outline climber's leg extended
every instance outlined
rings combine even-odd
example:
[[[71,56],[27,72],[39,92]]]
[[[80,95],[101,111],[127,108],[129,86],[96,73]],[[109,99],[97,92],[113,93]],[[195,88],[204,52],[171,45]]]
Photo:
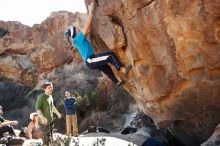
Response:
[[[87,63],[87,66],[92,69],[96,69],[101,71],[107,75],[112,81],[113,83],[118,84],[116,83],[121,82],[119,81],[118,80],[115,76],[110,66],[106,64],[101,66],[91,67],[90,64]]]
[[[113,52],[109,51],[107,52],[100,53],[92,56],[90,56],[90,57],[87,61],[90,65],[91,67],[95,67],[104,65],[108,63],[110,63],[118,70],[120,70],[121,66],[122,68],[123,66],[119,59],[118,58]]]
[[[129,67],[124,67],[121,62],[115,54],[114,52],[108,51],[109,52],[105,52],[101,53],[91,56],[90,57],[87,61],[87,65],[91,67],[89,68],[96,68],[96,67],[104,65],[108,63],[111,63],[114,67],[125,75],[130,71],[131,67],[131,65],[127,66]]]

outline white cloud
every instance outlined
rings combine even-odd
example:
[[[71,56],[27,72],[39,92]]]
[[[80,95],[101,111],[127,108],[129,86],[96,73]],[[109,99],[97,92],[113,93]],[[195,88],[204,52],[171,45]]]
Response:
[[[24,24],[27,25],[32,26],[32,25],[37,23],[38,24],[42,22],[44,20],[54,11],[59,11],[63,10],[73,12],[79,11],[78,12],[86,13],[86,9],[85,5],[84,0],[1,0],[0,3],[0,20],[7,21],[19,21]]]

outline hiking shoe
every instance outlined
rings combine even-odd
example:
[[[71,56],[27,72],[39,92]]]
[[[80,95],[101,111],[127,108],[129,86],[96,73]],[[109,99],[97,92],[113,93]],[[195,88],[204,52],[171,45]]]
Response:
[[[131,64],[127,66],[124,73],[122,74],[127,75],[130,70],[131,70],[132,66]]]

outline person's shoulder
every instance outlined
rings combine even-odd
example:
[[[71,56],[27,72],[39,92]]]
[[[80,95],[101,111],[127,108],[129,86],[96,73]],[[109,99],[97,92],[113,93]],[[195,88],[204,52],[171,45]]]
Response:
[[[44,95],[44,93],[42,93],[37,96],[40,97]]]
[[[81,29],[77,35],[80,36],[85,36],[82,31]]]
[[[34,122],[32,121],[30,121],[28,125],[28,127],[33,127],[34,126]]]
[[[76,100],[76,97],[72,96],[71,99]]]
[[[42,99],[46,97],[47,95],[44,93],[41,94],[37,96],[39,97],[36,98],[41,99]]]
[[[35,123],[31,120],[29,123],[29,125],[33,125]]]
[[[75,41],[82,38],[85,38],[85,36],[82,31],[80,31],[73,40]]]
[[[72,97],[74,103],[78,102],[77,101],[76,97]]]

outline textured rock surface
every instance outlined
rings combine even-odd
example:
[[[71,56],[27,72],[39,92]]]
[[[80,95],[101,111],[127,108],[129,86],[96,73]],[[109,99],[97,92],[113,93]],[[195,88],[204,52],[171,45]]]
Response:
[[[158,126],[164,127],[168,127],[175,136],[187,146],[193,146],[198,145],[207,140],[211,135],[216,126],[220,121],[220,28],[220,0],[116,0],[97,0],[99,6],[96,8],[92,31],[90,38],[95,47],[97,52],[109,49],[113,50],[120,58],[124,64],[133,64],[132,70],[127,77],[119,75],[127,83],[123,86],[134,97],[141,108],[147,115],[151,117]],[[0,28],[7,28],[10,33],[0,39],[0,77],[9,79],[27,86],[35,86],[39,80],[47,78],[54,79],[58,83],[54,68],[61,66],[67,61],[72,59],[72,55],[68,56],[69,52],[63,49],[63,31],[70,23],[75,22],[83,23],[85,15],[81,16],[66,12],[53,13],[53,14],[41,24],[30,27],[22,25],[17,22],[0,22]],[[82,80],[88,76],[79,73],[80,83],[76,81],[76,85],[85,82]],[[70,85],[74,82],[64,78],[58,78]],[[87,82],[92,82],[92,78]]]
[[[92,41],[98,49],[104,49],[108,48],[116,52],[124,64],[132,63],[133,67],[132,71],[127,78],[122,78],[128,82],[124,86],[127,91],[131,93],[145,113],[152,118],[157,125],[165,127],[169,127],[173,134],[186,145],[198,145],[203,142],[209,137],[220,120],[220,45],[220,0],[140,0],[136,1],[132,0],[99,0],[96,6]]]
[[[70,24],[77,21],[80,25],[83,24],[86,18],[86,14],[63,12],[54,12],[47,19],[40,24],[37,24],[32,27],[30,27],[23,25],[18,22],[4,22],[0,21],[0,28],[8,29],[9,33],[0,39],[0,76],[22,84],[28,86],[35,86],[40,78],[40,74],[46,72],[50,72],[54,68],[61,66],[67,61],[72,60],[70,49],[64,47],[64,37],[63,32]]]

